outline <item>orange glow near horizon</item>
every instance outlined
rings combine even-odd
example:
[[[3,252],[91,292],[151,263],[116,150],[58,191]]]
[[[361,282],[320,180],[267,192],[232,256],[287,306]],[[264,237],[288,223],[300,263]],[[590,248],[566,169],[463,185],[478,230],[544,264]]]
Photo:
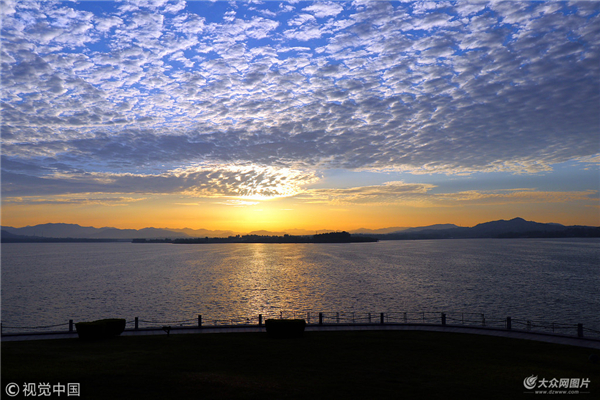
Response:
[[[297,229],[310,231],[329,230],[381,229],[391,227],[413,227],[447,223],[462,226],[472,226],[483,222],[520,217],[537,222],[600,226],[600,210],[592,204],[537,203],[490,205],[432,205],[420,206],[395,204],[373,205],[306,203],[290,198],[240,203],[209,199],[190,201],[174,196],[158,196],[131,203],[111,206],[103,204],[29,204],[9,203],[2,206],[2,225],[18,227],[48,223],[67,223],[98,227],[113,227],[121,229],[139,229],[149,227],[178,229],[183,228],[217,230],[228,230],[241,233],[260,230],[281,231]]]

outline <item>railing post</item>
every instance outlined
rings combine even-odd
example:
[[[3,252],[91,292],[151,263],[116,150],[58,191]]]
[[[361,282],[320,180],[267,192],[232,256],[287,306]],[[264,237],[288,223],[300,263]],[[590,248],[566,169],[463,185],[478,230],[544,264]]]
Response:
[[[321,311],[319,314],[319,325],[323,325],[323,314]]]
[[[139,329],[139,321],[138,317],[135,317],[134,325],[134,329],[137,330]]]
[[[336,314],[336,323],[339,324],[340,320],[340,316],[338,311]]]
[[[584,336],[583,333],[583,324],[579,323],[577,325],[577,335],[580,339],[581,338]]]
[[[481,314],[482,320],[482,326],[483,326],[487,325],[485,323],[485,317],[483,313]]]
[[[368,313],[368,322],[370,325],[371,321],[371,313]]]
[[[307,324],[310,324],[310,312],[307,312]]]
[[[531,325],[531,321],[528,320],[527,323],[527,330],[530,331],[532,326]]]
[[[262,326],[262,321],[263,323],[262,318],[262,314],[259,314],[258,319],[259,322],[258,323],[259,326]]]
[[[73,331],[73,321],[71,318],[69,321],[69,332],[72,333]]]
[[[443,313],[441,315],[441,322],[444,327],[446,324],[446,315],[447,314]]]
[[[384,315],[383,311],[380,315],[380,323],[383,324],[384,324]]]
[[[202,316],[200,315],[198,315],[198,328],[202,328]]]
[[[506,320],[506,328],[507,330],[511,330],[512,328],[512,321],[511,317],[507,317]]]
[[[408,322],[407,319],[407,312],[404,312],[404,323],[406,324]]]

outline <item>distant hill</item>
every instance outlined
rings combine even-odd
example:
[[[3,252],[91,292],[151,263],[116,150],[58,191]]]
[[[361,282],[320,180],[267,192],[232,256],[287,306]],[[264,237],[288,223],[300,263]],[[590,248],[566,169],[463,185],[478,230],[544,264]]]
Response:
[[[459,227],[448,225],[450,227],[438,229],[427,227],[407,230],[400,232],[384,235],[380,235],[374,236],[382,240],[427,239],[468,238],[520,238],[535,237],[539,238],[550,237],[600,237],[600,227],[580,226],[565,226],[553,223],[540,223],[531,221],[527,221],[518,217],[510,220],[501,220],[482,223],[470,228]],[[438,227],[445,226],[440,224]]]
[[[447,229],[460,228],[456,225],[452,224],[437,224],[433,225],[419,227],[414,227],[410,228],[406,227],[394,227],[378,229],[370,229],[360,228],[356,230],[351,231],[352,234],[371,235],[375,234],[376,235],[395,234],[399,233],[403,234],[419,232],[426,231],[435,231]]]
[[[417,228],[395,227],[391,227],[389,228],[373,229],[361,228],[354,230],[350,231],[351,234],[385,234],[397,232],[402,231],[404,231],[408,229],[419,229]]]
[[[470,228],[470,232],[479,235],[496,235],[507,234],[512,232],[516,233],[529,232],[558,232],[564,230],[565,226],[558,224],[553,224],[539,223],[531,221],[527,221],[518,217],[510,220],[501,220],[483,223],[479,224],[472,228]]]
[[[263,230],[259,230],[257,231],[252,231],[248,233],[248,235],[267,236],[282,236],[288,233],[286,232],[276,232]]]
[[[252,231],[244,235],[274,236],[282,236],[286,234],[290,235],[303,236],[311,236],[317,234],[336,232],[333,230],[320,230],[312,231],[314,230],[296,229],[287,229],[283,231],[270,231],[264,230]]]
[[[321,230],[317,230],[295,229],[286,229],[285,232],[290,235],[296,235],[300,236],[305,235],[310,235],[326,233],[335,232],[334,230],[323,229]]]
[[[416,232],[433,231],[438,231],[442,230],[449,229],[459,228],[459,226],[452,224],[436,224],[434,225],[425,226],[423,227],[409,228],[403,231],[403,233],[412,233]]]
[[[190,237],[197,238],[212,237],[210,238],[217,237],[225,237],[234,236],[240,233],[228,230],[218,230],[196,229],[186,228],[180,229],[162,228],[162,229],[174,232],[178,232],[183,233]]]
[[[144,228],[139,230],[131,229],[103,228],[99,231],[89,237],[94,238],[108,238],[131,239],[141,238],[152,239],[175,238],[185,238],[189,237],[185,233],[155,228]]]
[[[76,224],[54,223],[49,223],[47,224],[42,224],[34,226],[28,226],[20,228],[17,228],[2,226],[2,230],[6,231],[15,235],[24,236],[32,236],[54,238],[79,238],[90,237],[104,228],[84,227]]]
[[[499,238],[522,237],[600,237],[600,227],[578,226],[566,226],[554,223],[542,223],[527,221],[522,218],[515,218],[510,220],[500,220],[482,223],[470,228],[460,227],[453,224],[439,224],[421,227],[407,228],[393,227],[373,230],[367,229],[360,229],[350,232],[357,235],[367,235],[383,240],[428,239],[463,238]],[[88,240],[174,239],[197,238],[224,238],[237,235],[235,232],[223,230],[151,228],[137,229],[121,229],[109,227],[100,228],[88,227],[83,227],[76,224],[51,223],[19,228],[9,227],[2,227],[2,242],[30,241],[58,241],[56,239],[67,241]],[[331,230],[310,231],[298,229],[293,229],[280,232],[273,232],[264,230],[249,232],[250,235],[264,236],[303,235],[313,235],[317,233],[329,233]]]
[[[17,239],[27,238],[30,236],[26,236],[16,235],[6,230],[2,229],[1,231],[2,239],[10,239],[12,240]]]
[[[158,242],[178,244],[203,244],[226,243],[284,243],[288,244],[297,243],[328,243],[377,242],[378,239],[362,235],[358,236],[353,235],[345,231],[340,232],[331,232],[312,235],[261,235],[251,233],[247,235],[239,235],[226,238],[202,238],[186,239],[164,240]],[[158,241],[150,240],[141,239],[137,240],[133,240],[133,243],[155,243]],[[267,231],[256,231],[259,233],[274,233]]]
[[[16,235],[8,231],[3,229],[1,232],[1,243],[28,243],[34,242],[47,243],[70,242],[105,242],[126,241],[130,241],[127,239],[104,239],[82,238],[58,238],[50,237],[32,236]]]
[[[182,228],[184,229],[158,228],[130,229],[120,229],[112,227],[95,228],[93,227],[83,227],[76,224],[54,223],[35,225],[18,228],[7,226],[2,227],[4,237],[8,238],[10,234],[23,238],[30,237],[29,242],[34,238],[39,241],[44,238],[79,239],[113,239],[117,240],[142,239],[163,239],[167,238],[171,239],[186,238],[224,238],[244,233],[227,230],[214,230]],[[316,233],[328,233],[332,230],[323,230],[315,231],[296,229],[292,229],[281,232],[275,232],[263,230],[255,231],[249,233],[250,235],[269,236],[283,236],[284,234],[297,235],[313,235]]]
[[[146,228],[138,230],[132,229],[120,229],[108,227],[103,228],[83,227],[76,224],[52,223],[33,226],[29,226],[21,228],[5,227],[1,229],[13,235],[46,238],[62,238],[81,239],[85,238],[92,239],[124,239],[145,238],[149,239],[164,238],[181,238],[188,237],[185,233],[155,228]]]

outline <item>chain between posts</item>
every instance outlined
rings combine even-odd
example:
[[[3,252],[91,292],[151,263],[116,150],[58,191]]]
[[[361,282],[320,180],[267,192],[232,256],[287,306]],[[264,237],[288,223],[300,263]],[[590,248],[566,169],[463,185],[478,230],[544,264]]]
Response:
[[[516,319],[511,317],[501,318],[491,318],[482,313],[478,313],[393,312],[379,312],[379,318],[374,317],[373,313],[344,312],[327,313],[323,312],[313,313],[318,315],[318,320],[311,319],[311,312],[289,311],[280,311],[275,314],[260,314],[256,317],[238,317],[223,319],[209,319],[213,325],[207,325],[204,316],[199,314],[197,318],[173,321],[144,320],[137,317],[127,323],[129,327],[133,323],[133,330],[140,330],[142,322],[145,330],[160,329],[169,324],[176,324],[168,327],[175,329],[187,329],[226,326],[255,326],[264,327],[265,320],[270,318],[281,319],[288,317],[306,319],[308,325],[353,325],[420,324],[444,326],[476,326],[489,329],[520,330],[575,336],[581,338],[600,338],[600,331],[585,326],[581,323],[573,324]],[[0,332],[4,335],[17,335],[29,333],[61,333],[61,331],[41,332],[35,332],[36,330],[56,328],[68,325],[68,333],[75,333],[75,323],[71,318],[67,323],[36,326],[8,326],[4,323],[0,323]],[[15,329],[21,332],[10,332]]]

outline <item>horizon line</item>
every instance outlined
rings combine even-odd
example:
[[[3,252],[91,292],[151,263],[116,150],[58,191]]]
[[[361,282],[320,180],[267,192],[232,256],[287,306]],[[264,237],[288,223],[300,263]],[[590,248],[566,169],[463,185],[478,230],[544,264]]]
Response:
[[[196,228],[183,227],[183,228],[162,227],[146,226],[142,228],[120,228],[113,226],[104,226],[98,227],[90,225],[82,225],[78,223],[52,222],[41,223],[34,225],[27,225],[18,227],[10,225],[0,225],[3,228],[12,228],[17,229],[32,228],[44,225],[68,225],[77,226],[82,228],[105,229],[130,230],[140,231],[146,229],[167,230],[182,231],[186,230],[197,231],[224,232],[230,232],[236,234],[250,234],[254,232],[283,233],[287,233],[287,231],[296,231],[313,232],[317,233],[327,231],[327,232],[358,231],[362,230],[369,231],[378,231],[392,229],[404,230],[408,229],[429,227],[443,225],[453,225],[458,228],[471,228],[484,223],[519,220],[543,224],[551,224],[565,226],[579,226],[598,227],[595,225],[568,225],[552,222],[541,222],[533,220],[528,220],[521,217],[514,217],[509,219],[499,219],[480,222],[472,226],[462,225],[451,223],[438,223],[425,225],[411,226],[388,226],[380,228],[367,228],[363,226],[352,229],[339,229],[322,228],[318,229],[298,228],[270,229],[261,228],[248,230],[222,229]]]

